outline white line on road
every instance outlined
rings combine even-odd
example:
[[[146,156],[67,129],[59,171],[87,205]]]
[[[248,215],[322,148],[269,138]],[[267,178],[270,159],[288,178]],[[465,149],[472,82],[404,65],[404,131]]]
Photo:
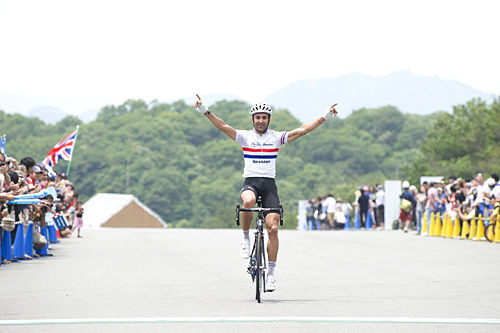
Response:
[[[405,317],[154,317],[150,318],[92,318],[70,319],[44,319],[22,320],[0,320],[0,326],[17,325],[61,325],[84,324],[132,324],[143,323],[147,324],[162,323],[242,323],[248,322],[279,323],[288,322],[321,323],[378,323],[401,324],[451,324],[455,325],[472,324],[477,324],[500,325],[500,319],[493,318],[489,319],[479,318],[439,318]]]

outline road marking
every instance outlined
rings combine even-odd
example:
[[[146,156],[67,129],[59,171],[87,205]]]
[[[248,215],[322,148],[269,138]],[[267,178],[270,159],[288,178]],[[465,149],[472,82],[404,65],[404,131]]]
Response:
[[[500,319],[492,318],[488,319],[482,318],[435,318],[413,317],[155,317],[147,318],[92,318],[70,319],[43,319],[21,320],[0,320],[0,326],[19,325],[62,325],[85,324],[134,324],[141,323],[146,324],[167,323],[246,323],[251,322],[256,323],[260,322],[265,323],[284,323],[288,322],[299,323],[376,323],[399,324],[451,324],[455,325],[474,324],[500,325]]]

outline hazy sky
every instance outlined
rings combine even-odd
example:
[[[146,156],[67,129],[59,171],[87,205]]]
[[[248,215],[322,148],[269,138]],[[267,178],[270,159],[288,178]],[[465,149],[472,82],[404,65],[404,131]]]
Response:
[[[409,70],[418,74],[457,80],[488,93],[500,94],[500,19],[500,1],[442,1],[436,0],[400,1],[285,1],[189,0],[167,1],[100,1],[0,0],[0,92],[22,96],[36,96],[68,113],[76,114],[90,108],[98,108],[106,104],[119,104],[129,98],[169,101],[197,93],[204,94],[222,93],[235,95],[254,103],[293,81],[311,78],[336,77],[353,71],[378,76],[399,70]]]

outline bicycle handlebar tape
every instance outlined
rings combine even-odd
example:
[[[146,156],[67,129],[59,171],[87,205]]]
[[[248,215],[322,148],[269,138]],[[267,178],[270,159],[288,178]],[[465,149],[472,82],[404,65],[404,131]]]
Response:
[[[240,205],[236,205],[236,223],[239,227],[240,224],[239,219],[239,215]]]

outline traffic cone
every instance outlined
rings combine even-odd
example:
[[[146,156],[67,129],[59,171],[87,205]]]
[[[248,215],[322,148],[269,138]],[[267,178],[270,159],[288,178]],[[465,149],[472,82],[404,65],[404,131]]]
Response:
[[[365,224],[366,229],[371,229],[372,227],[371,214],[369,210],[366,215],[366,226]]]
[[[435,222],[435,217],[434,212],[431,212],[431,218],[429,224],[430,222],[429,227],[429,231],[428,235],[430,236],[434,236]]]
[[[24,237],[23,232],[24,234],[24,228],[22,223],[18,223],[17,225],[16,223],[16,235],[15,237],[13,249],[14,253],[14,258],[21,260],[25,260],[24,252],[25,248],[24,247]]]
[[[448,222],[447,226],[448,226],[446,234],[446,238],[452,238],[453,236],[454,229],[453,228],[453,223],[451,217],[451,215],[449,215],[448,218]]]
[[[424,212],[423,215],[423,219],[421,228],[420,233],[420,235],[422,235],[426,233],[427,231],[427,212]]]
[[[345,227],[344,225],[344,230],[349,230],[351,229],[350,222],[350,215],[347,215],[346,218]]]
[[[500,241],[500,215],[498,215],[497,218],[495,228],[495,234],[494,241],[495,243],[499,243]]]
[[[485,240],[484,226],[484,222],[481,218],[481,215],[479,220],[478,218],[477,224],[477,228],[476,237],[473,239],[477,241],[484,240]]]
[[[59,243],[58,239],[57,238],[57,234],[56,229],[54,225],[50,225],[49,227],[48,225],[48,230],[49,242],[52,243]]]
[[[360,229],[360,220],[359,213],[360,212],[356,213],[355,222],[354,228],[356,229]]]
[[[439,211],[436,216],[435,223],[435,225],[434,236],[438,236],[438,238],[441,234],[441,228],[442,230],[441,221],[441,217]]]
[[[476,234],[476,218],[474,218],[469,221],[471,221],[470,227],[469,238],[467,239],[471,240],[475,238]],[[481,215],[479,215],[479,218],[481,218]]]
[[[44,256],[52,256],[52,254],[49,254],[48,251],[48,243],[49,245],[48,237],[47,226],[45,226],[41,228],[41,233],[47,240],[47,245],[45,246],[41,249],[36,251],[37,254],[43,257]]]
[[[469,226],[469,222],[464,220],[462,223],[461,237],[459,238],[463,239],[467,239],[467,233],[468,235],[470,230]]]
[[[24,240],[24,253],[32,257],[33,255],[33,222],[31,221],[30,220],[26,230],[26,234]]]
[[[2,256],[5,259],[10,261],[14,261],[14,259],[12,249],[11,236],[11,232],[9,231],[5,231],[4,229],[3,233],[1,250]]]
[[[453,227],[452,237],[454,238],[458,238],[460,235],[460,225],[458,217],[456,217],[455,220]]]
[[[443,222],[443,227],[441,228],[441,232],[440,236],[442,237],[446,237],[446,233],[448,232],[448,214],[444,213],[442,218]]]

